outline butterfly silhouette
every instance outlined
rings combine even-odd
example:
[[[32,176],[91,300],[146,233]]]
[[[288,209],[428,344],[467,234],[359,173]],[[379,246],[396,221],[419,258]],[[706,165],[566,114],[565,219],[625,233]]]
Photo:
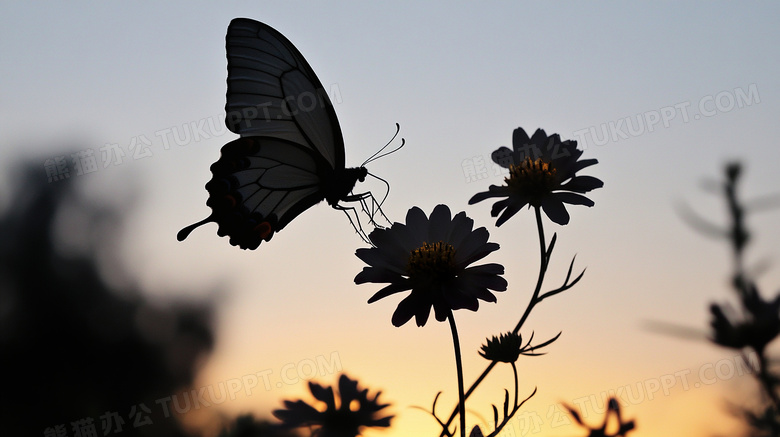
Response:
[[[309,64],[289,40],[268,25],[247,18],[235,18],[229,25],[226,37],[227,65],[226,124],[228,129],[242,137],[223,146],[219,160],[211,166],[212,178],[206,185],[209,197],[206,203],[213,210],[207,218],[184,228],[176,235],[180,242],[194,229],[208,222],[217,222],[219,236],[228,236],[231,244],[246,249],[256,249],[263,241],[267,241],[304,211],[323,200],[336,209],[345,211],[351,222],[364,241],[368,241],[357,216],[356,226],[348,211],[356,212],[353,207],[345,206],[341,202],[358,202],[373,220],[374,213],[382,211],[370,192],[352,194],[357,181],[363,182],[368,174],[365,164],[377,157],[379,151],[358,168],[345,168],[345,151],[342,133],[330,98]]]

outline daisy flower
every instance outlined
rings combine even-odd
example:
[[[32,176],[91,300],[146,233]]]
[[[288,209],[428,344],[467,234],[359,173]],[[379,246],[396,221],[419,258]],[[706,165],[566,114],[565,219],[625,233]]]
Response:
[[[432,308],[438,321],[445,321],[453,310],[461,309],[478,310],[479,300],[495,302],[496,298],[490,291],[505,291],[508,283],[501,276],[504,272],[503,266],[496,264],[471,265],[499,248],[498,244],[488,242],[489,234],[484,227],[473,229],[474,221],[461,212],[452,217],[450,210],[446,205],[437,205],[428,218],[418,206],[408,210],[405,223],[395,223],[389,228],[374,230],[369,236],[375,247],[356,250],[356,255],[368,265],[355,278],[356,285],[370,282],[388,284],[369,299],[371,303],[396,293],[411,291],[399,304],[392,317],[392,323],[399,327],[414,317],[418,326],[425,326]]]
[[[603,186],[603,182],[595,177],[576,175],[578,171],[597,163],[597,159],[579,160],[583,152],[576,148],[576,141],[562,141],[557,133],[547,137],[545,130],[539,129],[530,138],[522,128],[516,128],[513,134],[513,151],[503,146],[490,155],[495,163],[509,170],[509,176],[505,179],[506,185],[499,186],[491,185],[487,191],[478,193],[469,200],[470,205],[489,198],[504,198],[493,204],[491,215],[498,218],[495,226],[500,226],[526,205],[541,208],[550,219],[557,224],[564,225],[569,222],[569,215],[564,204],[593,206],[594,202],[581,194]]]

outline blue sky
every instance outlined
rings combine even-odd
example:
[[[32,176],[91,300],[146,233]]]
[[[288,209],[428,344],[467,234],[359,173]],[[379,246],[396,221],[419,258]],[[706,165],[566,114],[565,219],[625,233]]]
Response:
[[[731,356],[703,342],[683,342],[646,331],[643,321],[660,320],[705,329],[709,301],[727,298],[728,253],[724,245],[695,234],[681,219],[675,206],[684,201],[714,222],[723,219],[724,206],[701,189],[703,179],[717,176],[726,159],[742,159],[747,169],[743,190],[746,196],[778,192],[780,151],[773,143],[780,134],[780,36],[776,23],[780,6],[772,2],[534,3],[399,2],[391,3],[169,2],[165,3],[7,2],[0,4],[0,160],[5,180],[0,195],[5,208],[12,167],[27,158],[43,167],[45,160],[91,150],[98,162],[97,171],[73,176],[89,195],[130,205],[120,253],[135,278],[149,288],[177,290],[157,299],[182,295],[204,299],[220,289],[218,348],[197,383],[206,386],[253,373],[336,353],[344,371],[381,390],[399,415],[391,435],[432,435],[434,423],[409,405],[429,405],[438,390],[451,405],[456,388],[446,325],[391,327],[394,302],[364,303],[376,289],[351,283],[362,266],[353,251],[362,245],[343,215],[323,205],[312,208],[255,252],[242,252],[217,236],[213,224],[197,230],[184,244],[174,238],[179,228],[207,215],[205,184],[222,145],[236,138],[222,126],[225,89],[224,33],[232,17],[248,17],[267,23],[287,36],[303,53],[331,94],[344,133],[348,165],[358,165],[390,139],[398,122],[407,147],[368,168],[393,186],[384,211],[396,221],[414,204],[429,212],[440,202],[467,213],[503,247],[491,259],[506,265],[510,290],[476,313],[459,313],[468,380],[483,368],[474,351],[486,337],[513,326],[530,294],[537,266],[532,214],[527,211],[496,230],[487,204],[466,205],[471,195],[503,180],[489,164],[490,151],[510,144],[513,128],[540,129],[579,141],[586,157],[601,161],[587,172],[605,181],[605,187],[593,193],[594,208],[571,208],[572,224],[562,228],[548,223],[548,233],[560,233],[550,284],[558,283],[572,255],[587,272],[581,286],[539,307],[527,325],[543,337],[565,332],[550,354],[526,364],[527,387],[540,386],[540,393],[528,406],[543,419],[543,435],[574,434],[572,426],[553,427],[552,405],[623,387],[690,370],[691,374]],[[724,378],[716,384],[676,391],[631,405],[626,412],[639,420],[638,436],[715,431],[712,417],[725,416],[722,401],[742,380]],[[281,405],[281,399],[304,395],[305,383],[297,382],[220,405],[219,412],[268,411]],[[780,240],[774,211],[750,218],[757,238],[750,259],[777,260]],[[473,407],[489,418],[489,403],[501,400],[501,375]],[[780,270],[774,265],[760,280],[765,293],[776,292]],[[479,172],[485,161],[485,179],[468,182],[469,171]],[[217,414],[202,410],[199,421]]]

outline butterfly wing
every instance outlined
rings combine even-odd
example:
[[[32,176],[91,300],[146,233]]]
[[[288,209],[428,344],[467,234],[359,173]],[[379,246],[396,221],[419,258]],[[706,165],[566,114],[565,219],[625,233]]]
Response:
[[[279,230],[305,210],[323,200],[322,181],[317,171],[317,161],[308,150],[295,143],[270,137],[244,137],[225,145],[222,149],[220,159],[210,167],[214,177],[205,185],[210,195],[206,204],[212,208],[212,213],[207,221],[215,221],[218,225],[218,236],[230,236],[230,243],[245,249],[256,249],[263,240],[267,241]]]
[[[318,78],[298,50],[281,34],[265,24],[249,19],[237,18],[230,23],[226,38],[228,66],[226,116],[227,128],[243,137],[223,146],[220,159],[210,167],[214,177],[205,185],[209,193],[207,204],[213,211],[209,217],[180,231],[177,238],[181,241],[196,227],[209,222],[217,222],[219,236],[230,236],[230,243],[245,249],[254,249],[308,208],[330,196],[333,175],[343,173],[345,161],[343,139],[333,106]]]
[[[229,25],[226,40],[228,65],[226,123],[230,130],[242,136],[266,136],[288,140],[311,150],[316,156],[320,156],[334,169],[345,168],[343,136],[334,109],[326,91],[312,69],[297,49],[281,34],[265,24],[250,19],[236,18]]]

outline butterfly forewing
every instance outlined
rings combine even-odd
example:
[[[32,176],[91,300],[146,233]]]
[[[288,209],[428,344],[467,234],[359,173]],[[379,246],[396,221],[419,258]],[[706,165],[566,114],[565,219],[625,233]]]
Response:
[[[226,124],[230,130],[242,136],[268,136],[288,140],[309,148],[326,161],[330,168],[344,168],[344,150],[343,139],[335,112],[326,91],[302,55],[283,35],[265,24],[246,19],[234,19],[229,26],[226,41],[228,68],[226,115]]]

